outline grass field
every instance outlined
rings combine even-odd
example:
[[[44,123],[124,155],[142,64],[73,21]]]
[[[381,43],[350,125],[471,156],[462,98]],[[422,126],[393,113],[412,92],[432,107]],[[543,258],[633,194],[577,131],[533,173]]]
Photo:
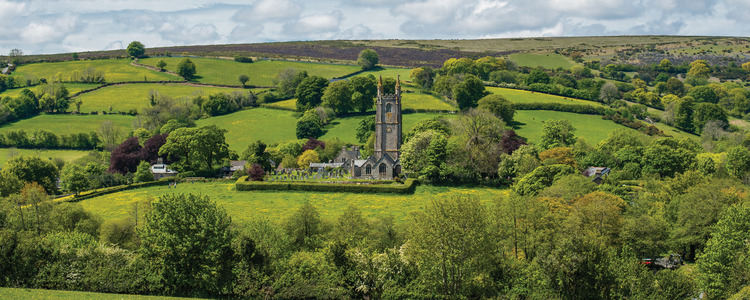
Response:
[[[196,122],[198,126],[202,126],[214,124],[221,128],[227,129],[226,140],[232,149],[240,153],[245,150],[250,143],[256,140],[261,140],[266,143],[271,143],[277,141],[283,141],[296,139],[296,119],[292,116],[294,112],[263,108],[253,108],[255,109],[244,110],[226,115],[199,120]]]
[[[0,126],[0,134],[7,132],[9,130],[14,130],[23,129],[28,135],[35,130],[42,129],[47,130],[59,135],[67,135],[73,133],[82,133],[96,132],[104,121],[111,121],[120,128],[124,134],[132,130],[132,122],[135,118],[131,116],[119,115],[50,115],[45,114],[11,123]]]
[[[279,72],[287,68],[293,68],[300,71],[305,70],[310,75],[318,75],[327,78],[340,77],[357,71],[361,68],[356,66],[284,61],[273,61],[263,60],[252,63],[240,63],[224,59],[194,58],[189,58],[196,64],[197,81],[201,82],[214,84],[235,85],[239,86],[238,76],[242,74],[248,75],[250,79],[246,84],[257,86],[273,86],[272,80]],[[155,57],[139,60],[143,64],[155,66],[158,61],[163,60],[167,63],[166,69],[170,71],[175,71],[182,57]]]
[[[429,94],[413,93],[404,93],[402,97],[402,109],[427,110],[456,111],[457,109],[449,104]],[[276,107],[283,109],[296,109],[296,99],[290,99],[269,104],[269,106]],[[374,111],[373,107],[372,111]]]
[[[79,92],[83,90],[94,88],[98,86],[98,84],[73,83],[72,83],[65,83],[63,84],[69,92],[69,95]],[[17,88],[13,89],[7,90],[2,93],[0,93],[0,97],[8,96],[13,97],[17,97],[24,88]],[[32,87],[28,87],[31,91],[36,92],[37,88],[36,86]]]
[[[348,143],[361,144],[356,138],[356,130],[361,120],[366,117],[372,117],[372,115],[369,116],[357,116],[334,120],[325,135],[319,139],[324,140],[334,138],[332,137],[337,137],[344,142]],[[402,114],[403,129],[403,133],[405,133],[411,129],[419,121],[432,118],[439,116],[444,116],[448,118],[452,118],[456,116],[451,114],[427,113],[415,113],[411,114]]]
[[[33,299],[37,300],[54,299],[100,299],[104,300],[111,299],[120,299],[127,300],[131,299],[135,300],[140,299],[146,300],[171,299],[184,299],[180,298],[157,296],[129,295],[87,292],[53,290],[33,289],[11,288],[0,288],[0,299]],[[189,298],[193,300],[198,298]]]
[[[545,68],[554,69],[561,67],[567,69],[571,67],[575,64],[566,57],[562,55],[550,53],[550,54],[517,53],[516,53],[509,55],[509,58],[515,62],[520,66],[534,67],[538,67],[540,66]]]
[[[59,73],[64,74],[69,74],[74,71],[83,71],[92,67],[98,70],[104,71],[104,77],[107,82],[140,81],[144,80],[152,81],[175,80],[182,80],[177,76],[130,65],[131,60],[127,59],[108,59],[104,60],[71,61],[65,62],[43,63],[38,63],[19,66],[13,75],[32,75],[38,78],[45,78],[50,80]]]
[[[140,110],[142,108],[149,105],[148,95],[151,90],[157,90],[159,94],[175,98],[191,96],[199,94],[208,95],[220,92],[230,93],[234,91],[243,91],[243,89],[235,88],[227,88],[203,86],[196,86],[185,84],[125,84],[109,86],[92,92],[81,95],[75,98],[83,102],[81,109],[82,112],[101,111],[109,111],[109,107],[112,106],[114,112],[127,112],[132,109]]]
[[[409,81],[411,72],[412,69],[404,68],[385,68],[376,70],[363,72],[357,75],[358,76],[364,75],[366,76],[370,74],[374,75],[376,78],[383,77],[389,77],[396,78],[399,74],[402,81]]]
[[[577,99],[529,91],[496,87],[486,87],[487,91],[504,97],[508,100],[514,103],[551,103],[574,104],[583,104],[597,106],[603,106],[601,103],[592,101]]]
[[[276,102],[272,103],[269,103],[268,106],[277,108],[282,109],[287,109],[296,110],[296,100],[298,99],[294,98],[296,99],[290,99]]]
[[[193,193],[207,195],[220,206],[224,207],[235,222],[242,223],[263,218],[276,221],[285,219],[304,203],[309,202],[317,208],[322,218],[331,220],[337,217],[350,204],[356,205],[367,218],[392,215],[397,223],[405,221],[410,212],[423,209],[430,200],[448,197],[452,195],[470,195],[486,202],[505,196],[508,190],[485,188],[459,188],[424,186],[419,186],[413,195],[334,193],[314,192],[289,192],[267,191],[238,192],[234,190],[234,183],[181,183],[175,188],[160,186],[125,191],[89,199],[79,202],[85,209],[107,220],[126,217],[129,213],[131,203],[151,197],[155,198],[170,193]]]
[[[535,110],[531,111],[528,110],[516,111],[515,121],[522,124],[516,131],[519,135],[527,138],[530,142],[539,143],[542,133],[542,125],[544,121],[549,120],[565,119],[569,120],[575,129],[575,136],[584,138],[589,145],[595,145],[607,137],[609,133],[615,130],[620,129],[634,130],[607,120],[602,119],[599,115],[589,115],[552,111]]]
[[[67,162],[73,161],[77,159],[85,156],[89,153],[88,151],[68,150],[38,150],[26,149],[4,148],[0,148],[0,166],[4,165],[8,160],[14,156],[18,155],[35,156],[47,159],[60,158]]]

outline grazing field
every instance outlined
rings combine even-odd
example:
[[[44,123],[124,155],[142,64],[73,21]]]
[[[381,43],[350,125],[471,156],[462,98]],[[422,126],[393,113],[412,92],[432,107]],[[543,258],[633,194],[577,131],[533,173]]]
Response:
[[[88,151],[70,150],[44,150],[26,149],[4,148],[0,148],[0,166],[4,165],[7,161],[13,157],[18,155],[35,156],[42,158],[48,159],[59,158],[67,162],[73,161],[77,159],[85,156],[89,153]]]
[[[296,100],[298,99],[294,98],[296,99],[290,99],[271,103],[267,104],[268,106],[281,109],[294,110],[296,110]]]
[[[73,83],[65,83],[63,84],[69,92],[69,95],[72,95],[83,90],[85,90],[97,87],[99,84],[74,83]],[[18,88],[14,89],[10,89],[0,93],[0,97],[8,96],[11,97],[17,97],[24,88]],[[36,92],[37,86],[27,87],[30,91]]]
[[[237,88],[226,88],[206,86],[197,86],[186,84],[162,84],[151,83],[147,84],[128,84],[108,86],[98,90],[80,95],[75,98],[82,101],[81,112],[89,112],[108,111],[111,105],[113,112],[127,112],[133,109],[137,110],[150,105],[148,97],[150,90],[157,90],[159,94],[174,98],[178,98],[202,94],[206,96],[219,92],[230,93],[234,91],[251,91]]]
[[[457,111],[457,109],[449,104],[429,94],[413,93],[402,93],[402,109],[424,110],[439,111]],[[268,106],[284,109],[296,109],[296,98],[272,103]],[[374,108],[370,110],[374,112]]]
[[[223,129],[227,129],[226,140],[231,149],[240,153],[245,150],[250,143],[259,140],[269,143],[296,139],[296,119],[292,116],[294,112],[263,108],[254,108],[220,116],[199,120],[196,122],[198,126],[205,126],[214,124]]]
[[[371,74],[377,78],[381,76],[385,78],[386,77],[398,78],[399,74],[402,81],[406,81],[410,80],[411,69],[407,68],[384,68],[370,71],[363,72],[355,76],[359,76],[364,75],[366,76]]]
[[[136,300],[148,300],[171,299],[182,299],[182,298],[155,296],[135,295],[117,294],[86,292],[72,291],[52,290],[36,289],[14,288],[0,288],[0,299],[12,299],[21,300],[26,299],[43,300],[48,299],[52,300],[63,299],[100,299],[105,300],[109,299],[116,300],[122,299],[127,300],[131,299]],[[189,298],[192,299],[199,299],[197,298]]]
[[[677,139],[687,138],[692,139],[698,142],[700,142],[700,136],[683,131],[667,125],[663,123],[657,123],[653,125],[655,126],[661,130],[667,135],[671,136]]]
[[[516,62],[520,66],[534,67],[538,67],[540,66],[545,68],[554,69],[561,67],[567,69],[575,65],[574,63],[570,61],[567,57],[557,54],[549,53],[551,54],[543,54],[521,53],[514,53],[509,56],[512,61]]]
[[[107,82],[140,81],[146,80],[153,81],[182,80],[177,76],[130,65],[131,60],[127,59],[106,59],[104,60],[70,61],[66,62],[42,63],[37,63],[19,66],[13,75],[29,75],[50,80],[60,74],[64,76],[68,75],[74,71],[82,72],[90,67],[104,72],[104,77]]]
[[[355,144],[361,144],[356,138],[356,130],[359,125],[359,122],[364,118],[369,117],[373,117],[373,115],[367,116],[357,116],[338,119],[333,121],[331,126],[327,127],[327,131],[325,135],[319,139],[325,140],[337,137],[343,142]],[[444,116],[448,118],[452,118],[456,116],[452,114],[426,113],[414,113],[410,114],[402,114],[403,132],[405,133],[415,126],[416,123],[422,120],[433,118],[439,116]]]
[[[602,119],[599,115],[587,115],[564,112],[537,110],[524,110],[516,112],[514,119],[518,126],[516,130],[517,134],[527,138],[529,142],[538,143],[542,135],[542,126],[544,121],[549,120],[568,119],[576,130],[574,133],[576,137],[582,137],[591,145],[595,145],[607,137],[609,133],[615,130],[620,129],[634,130],[607,120]]]
[[[486,87],[487,91],[504,97],[508,100],[514,103],[550,103],[573,104],[583,104],[597,106],[603,106],[601,103],[592,101],[571,98],[559,96],[536,92],[498,87]]]
[[[120,127],[123,133],[127,133],[132,130],[132,123],[135,118],[131,116],[119,115],[63,115],[59,114],[51,115],[45,114],[41,115],[0,126],[0,135],[10,130],[14,130],[23,129],[28,135],[35,130],[44,129],[59,135],[66,135],[74,133],[83,133],[96,132],[104,121],[112,121],[116,126]]]
[[[256,86],[272,86],[274,77],[281,71],[288,68],[293,68],[300,71],[305,70],[310,75],[318,75],[329,79],[335,77],[340,77],[357,71],[361,67],[350,65],[343,65],[297,62],[287,61],[278,61],[262,60],[251,63],[240,63],[232,60],[203,58],[190,58],[196,66],[197,81],[205,83],[240,86],[238,79],[238,75],[245,74],[249,76],[249,81],[245,84]],[[179,62],[184,58],[180,57],[155,57],[140,60],[140,63],[148,65],[155,66],[158,61],[163,60],[167,63],[166,69],[175,72]]]
[[[124,191],[85,200],[79,202],[85,209],[106,220],[125,217],[129,215],[132,203],[144,199],[153,198],[172,193],[192,193],[206,195],[225,209],[235,222],[244,223],[261,219],[277,221],[284,220],[303,204],[308,202],[316,207],[323,219],[332,220],[336,218],[351,204],[356,205],[361,210],[364,217],[371,218],[393,216],[396,223],[402,223],[407,219],[410,212],[422,210],[431,200],[458,195],[468,195],[476,197],[486,203],[507,195],[508,190],[488,188],[461,188],[426,186],[418,186],[414,195],[330,193],[321,192],[255,191],[239,192],[234,190],[234,183],[225,182],[223,183],[179,183],[175,189],[164,186],[158,186]]]

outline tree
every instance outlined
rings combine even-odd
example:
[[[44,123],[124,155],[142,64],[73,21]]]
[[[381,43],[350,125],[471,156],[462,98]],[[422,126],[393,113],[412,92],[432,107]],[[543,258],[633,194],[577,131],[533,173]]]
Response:
[[[316,107],[320,105],[322,97],[326,88],[329,84],[328,80],[320,76],[315,75],[303,79],[297,87],[295,95],[297,99],[296,105],[297,111],[305,111]]]
[[[141,42],[137,41],[132,41],[128,46],[126,51],[131,57],[135,57],[137,58],[142,57],[145,53],[145,47]]]
[[[549,84],[551,81],[550,76],[544,71],[539,69],[535,69],[531,72],[530,72],[525,82],[527,86],[536,83]]]
[[[36,183],[43,187],[46,193],[53,194],[57,189],[56,183],[59,172],[58,168],[49,160],[44,160],[39,157],[25,156],[22,155],[9,159],[3,167],[3,172],[6,171],[14,175],[23,182],[28,183]]]
[[[138,164],[134,177],[134,181],[137,183],[147,182],[154,181],[154,176],[150,169],[151,165],[147,162],[146,161],[142,161]]]
[[[122,174],[132,173],[136,171],[137,167],[141,160],[141,151],[142,147],[140,145],[137,137],[132,137],[127,139],[121,144],[113,150],[110,156],[110,163],[109,172],[112,173],[116,172]]]
[[[567,147],[554,147],[539,153],[539,157],[540,161],[546,164],[563,164],[568,165],[574,168],[578,167],[574,154],[574,149]]]
[[[471,108],[477,107],[478,101],[480,99],[488,94],[482,81],[477,77],[473,75],[467,75],[463,81],[454,86],[452,91],[453,95],[453,99],[457,102],[459,109],[464,110]]]
[[[249,79],[249,76],[245,74],[242,74],[238,76],[238,79],[240,83],[241,83],[244,88],[246,83]]]
[[[159,60],[156,65],[156,67],[158,67],[162,72],[165,71],[165,66],[166,68],[167,64],[164,60]]]
[[[285,223],[285,228],[289,237],[292,239],[292,244],[296,249],[305,250],[313,250],[318,247],[320,236],[323,232],[322,228],[322,221],[316,208],[308,202],[306,202],[287,219]]]
[[[23,187],[23,182],[15,174],[11,172],[6,168],[0,171],[0,178],[4,179],[0,181],[0,197],[7,197],[13,194],[19,193]]]
[[[599,99],[603,102],[609,104],[616,100],[620,98],[619,90],[618,89],[613,83],[609,82],[608,82],[604,84],[600,90]]]
[[[66,165],[62,170],[61,175],[61,181],[64,189],[65,189],[76,194],[76,195],[83,191],[88,189],[90,185],[87,175],[83,166],[75,163],[71,163]]]
[[[204,112],[211,116],[222,115],[228,113],[230,109],[229,104],[228,96],[224,93],[218,93],[209,95],[208,99],[202,103],[201,108]]]
[[[191,80],[196,73],[196,67],[194,63],[188,58],[184,58],[184,59],[180,61],[177,67],[177,73],[182,77],[187,80]]]
[[[696,133],[702,132],[705,125],[710,121],[717,121],[725,123],[723,124],[728,124],[727,116],[723,108],[716,104],[712,103],[700,103],[696,105],[693,114],[693,125]]]
[[[352,89],[348,81],[341,80],[332,83],[326,88],[322,97],[322,104],[326,107],[332,108],[336,114],[345,114],[352,111],[354,109],[352,99]]]
[[[413,69],[410,74],[410,77],[413,82],[418,85],[425,89],[430,89],[432,86],[435,78],[436,72],[432,68],[424,66],[426,67],[421,67]]]
[[[146,217],[146,221],[142,229],[138,231],[142,243],[140,251],[160,283],[164,285],[166,293],[178,295],[194,295],[200,293],[218,294],[231,282],[232,258],[233,254],[231,244],[234,234],[230,227],[231,221],[225,210],[214,203],[206,196],[199,196],[191,194],[164,195],[152,203],[152,209]]]
[[[262,166],[256,163],[252,163],[254,164],[251,164],[247,171],[248,175],[248,179],[252,181],[263,181],[265,174],[263,167]]]
[[[502,96],[494,94],[490,94],[482,98],[478,102],[478,106],[480,109],[484,109],[492,113],[496,116],[500,118],[507,124],[513,123],[513,118],[515,111],[513,104]]]
[[[686,96],[676,103],[675,108],[675,123],[676,127],[680,128],[687,131],[691,131],[694,129],[693,122],[693,113],[694,101],[692,97]]]
[[[687,73],[688,76],[691,76],[697,78],[708,78],[710,74],[711,70],[709,65],[707,61],[703,60],[697,60],[690,63],[690,68],[688,72]]]
[[[544,150],[556,147],[561,147],[573,145],[575,142],[575,137],[574,133],[575,129],[569,121],[564,119],[562,120],[548,120],[543,123],[542,128],[542,137],[539,146]]]
[[[202,169],[211,169],[229,157],[230,153],[225,137],[226,130],[218,128],[215,124],[198,128],[179,128],[168,135],[166,143],[159,149],[159,156],[166,156],[169,160],[174,161],[173,167],[179,171],[186,171]]]
[[[678,96],[683,96],[685,91],[684,83],[678,79],[674,78],[675,77],[670,77],[666,82],[665,88],[665,92],[671,94]]]
[[[447,148],[448,140],[442,133],[429,130],[420,133],[411,138],[408,142],[403,145],[401,149],[401,154],[399,158],[404,169],[412,171],[418,175],[420,179],[426,180],[437,181],[440,175],[440,166],[445,163],[447,155]]]
[[[277,91],[281,97],[291,97],[295,95],[298,86],[308,75],[306,71],[299,72],[292,68],[286,68],[278,73],[274,80],[274,84],[278,85]]]
[[[364,143],[375,130],[375,117],[364,117],[359,123],[356,132],[356,137],[360,143]]]
[[[750,151],[745,147],[741,146],[737,146],[730,149],[727,154],[726,159],[726,168],[729,173],[734,176],[740,179],[745,179],[750,172]]]
[[[377,65],[379,60],[379,56],[377,52],[371,49],[363,49],[359,54],[357,60],[357,64],[364,70],[368,70],[373,68]]]
[[[120,142],[121,134],[121,128],[115,125],[113,121],[108,120],[101,123],[99,128],[98,133],[101,138],[105,150],[112,151]]]
[[[153,136],[149,138],[144,142],[143,147],[140,155],[143,160],[149,163],[154,164],[158,161],[159,155],[159,150],[166,142],[168,134],[158,134]]]
[[[578,173],[578,171],[569,165],[557,164],[552,164],[554,165],[539,166],[530,173],[527,174],[522,178],[518,182],[514,187],[514,190],[520,195],[534,195],[536,194],[545,188],[550,186],[557,180],[565,176]]]
[[[376,95],[377,83],[374,76],[356,76],[349,80],[352,91],[352,100],[354,108],[355,109],[360,112],[365,112],[373,107],[374,103],[374,99]]]
[[[312,150],[307,150],[302,153],[302,155],[298,158],[297,163],[297,165],[301,168],[309,168],[310,163],[315,163],[320,162],[319,154],[316,151]]]
[[[488,223],[489,217],[483,204],[476,198],[455,196],[447,199],[434,200],[422,211],[413,215],[412,224],[406,248],[411,257],[415,259],[420,272],[420,277],[437,293],[444,295],[448,298],[461,298],[461,296],[469,296],[470,291],[476,291],[478,282],[473,279],[488,277],[492,265],[496,263],[495,243]]]
[[[313,109],[306,111],[304,115],[298,120],[296,130],[296,135],[298,139],[313,138],[317,138],[323,135],[323,125],[322,121],[318,115]]]
[[[697,102],[718,103],[719,98],[712,87],[708,86],[698,86],[693,88],[688,92],[688,96],[691,96]]]

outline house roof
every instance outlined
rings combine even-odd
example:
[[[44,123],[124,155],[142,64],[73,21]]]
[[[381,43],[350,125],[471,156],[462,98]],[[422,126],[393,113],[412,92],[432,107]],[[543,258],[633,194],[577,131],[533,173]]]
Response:
[[[150,167],[151,171],[154,174],[176,174],[179,172],[169,169],[168,165],[164,164],[156,164]]]
[[[583,175],[587,177],[591,177],[596,175],[599,174],[604,175],[608,174],[611,169],[607,167],[589,167],[582,172]]]
[[[247,161],[243,161],[231,161],[229,162],[231,171],[236,171],[243,170],[245,165],[247,164]]]

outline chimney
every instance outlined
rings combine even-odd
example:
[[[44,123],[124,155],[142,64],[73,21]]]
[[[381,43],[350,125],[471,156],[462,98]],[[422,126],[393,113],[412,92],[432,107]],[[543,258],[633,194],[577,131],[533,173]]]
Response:
[[[342,151],[346,151],[347,149],[345,148],[347,148],[345,144],[343,147],[342,145]]]

